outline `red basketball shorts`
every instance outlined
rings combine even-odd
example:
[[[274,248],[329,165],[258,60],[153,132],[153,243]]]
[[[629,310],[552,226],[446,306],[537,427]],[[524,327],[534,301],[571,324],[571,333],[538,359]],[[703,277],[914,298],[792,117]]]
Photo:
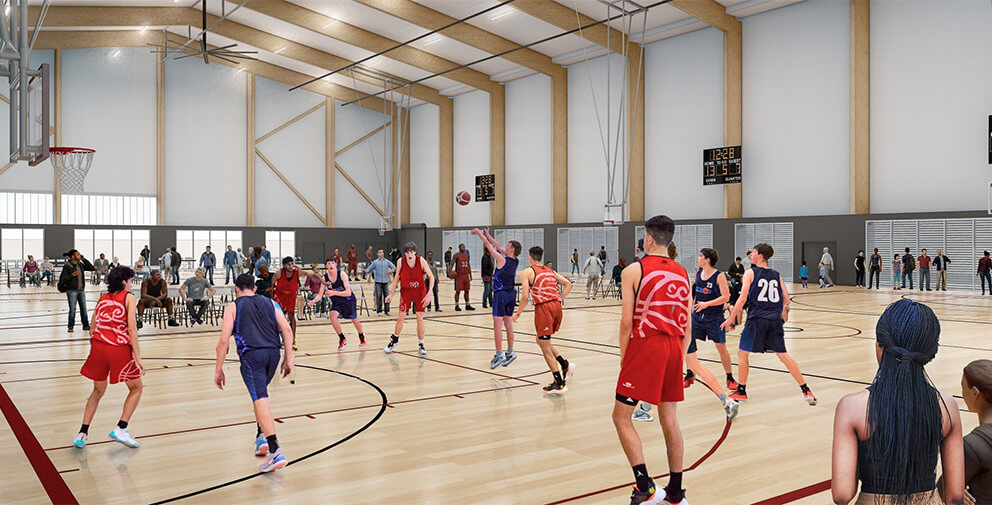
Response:
[[[471,286],[471,277],[468,275],[457,275],[456,278],[455,286],[456,291],[469,291]]]
[[[550,336],[558,332],[562,321],[562,308],[560,302],[556,301],[552,301],[539,304],[535,306],[534,319],[536,333],[538,337]]]
[[[95,381],[109,380],[111,384],[137,379],[141,377],[142,371],[134,361],[130,346],[117,346],[108,344],[95,340],[91,340],[91,351],[80,372],[84,376]]]
[[[682,343],[680,338],[666,337],[659,337],[644,338],[632,337],[627,347],[618,380],[616,390],[617,396],[623,396],[658,406],[662,402],[678,402],[684,400]]]
[[[423,290],[419,289],[415,290],[401,290],[401,300],[399,309],[400,313],[406,313],[412,305],[415,313],[421,313],[425,312],[424,300],[426,295]]]

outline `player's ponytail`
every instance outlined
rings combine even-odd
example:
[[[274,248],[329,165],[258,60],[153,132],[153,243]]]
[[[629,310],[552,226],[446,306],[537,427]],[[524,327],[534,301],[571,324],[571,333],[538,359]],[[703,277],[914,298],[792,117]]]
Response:
[[[866,453],[858,457],[870,460],[871,481],[880,488],[872,490],[877,494],[889,495],[886,502],[900,505],[929,502],[911,494],[926,490],[919,487],[928,484],[920,480],[933,475],[937,459],[937,452],[942,439],[942,415],[939,393],[924,370],[924,365],[934,359],[938,349],[940,327],[938,319],[928,306],[906,299],[901,299],[888,306],[879,319],[876,328],[876,340],[882,352],[878,370],[871,385],[867,411],[867,439],[865,443]]]

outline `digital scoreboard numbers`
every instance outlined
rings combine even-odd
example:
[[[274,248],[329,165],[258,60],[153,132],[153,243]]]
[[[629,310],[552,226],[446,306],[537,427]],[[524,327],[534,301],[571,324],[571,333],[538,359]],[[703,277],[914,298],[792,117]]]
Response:
[[[742,182],[742,169],[741,146],[730,146],[703,150],[703,185],[733,184]]]
[[[476,183],[475,198],[476,202],[495,201],[495,175],[491,174],[477,176],[475,179]]]

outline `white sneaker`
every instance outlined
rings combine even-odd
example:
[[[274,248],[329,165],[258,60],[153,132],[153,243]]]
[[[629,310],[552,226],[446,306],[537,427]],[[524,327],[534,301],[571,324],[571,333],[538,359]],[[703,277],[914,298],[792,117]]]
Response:
[[[423,343],[421,343],[417,346],[419,347],[418,352],[421,357],[425,357],[429,354],[425,348]]]
[[[391,354],[396,346],[397,346],[399,338],[391,337],[389,343],[383,349],[386,354]]]
[[[132,436],[126,428],[124,429],[116,427],[109,435],[110,438],[130,448],[136,448],[140,447],[140,443]]]
[[[517,355],[513,352],[506,352],[504,355],[503,362],[502,360],[501,364],[504,368],[517,359]]]
[[[73,440],[72,445],[77,448],[84,448],[86,443],[88,440],[88,435],[83,433],[78,433]]]
[[[727,417],[728,421],[732,421],[738,415],[739,411],[739,404],[735,401],[727,397],[724,402],[724,407]]]
[[[500,366],[504,358],[503,352],[500,352],[495,354],[490,363],[490,368],[495,369]]]
[[[653,416],[649,412],[642,410],[638,408],[634,412],[632,416],[632,421],[638,421],[649,422],[653,421]]]
[[[574,374],[576,366],[575,363],[570,361],[568,364],[568,369],[564,371],[564,379],[567,384],[572,378]]]

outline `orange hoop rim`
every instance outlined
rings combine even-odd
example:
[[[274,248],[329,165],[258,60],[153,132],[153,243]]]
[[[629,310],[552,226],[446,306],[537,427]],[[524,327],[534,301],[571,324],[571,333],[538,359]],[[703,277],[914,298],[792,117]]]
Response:
[[[49,149],[50,153],[60,155],[75,153],[95,153],[95,149],[88,148],[70,147],[50,147]]]

